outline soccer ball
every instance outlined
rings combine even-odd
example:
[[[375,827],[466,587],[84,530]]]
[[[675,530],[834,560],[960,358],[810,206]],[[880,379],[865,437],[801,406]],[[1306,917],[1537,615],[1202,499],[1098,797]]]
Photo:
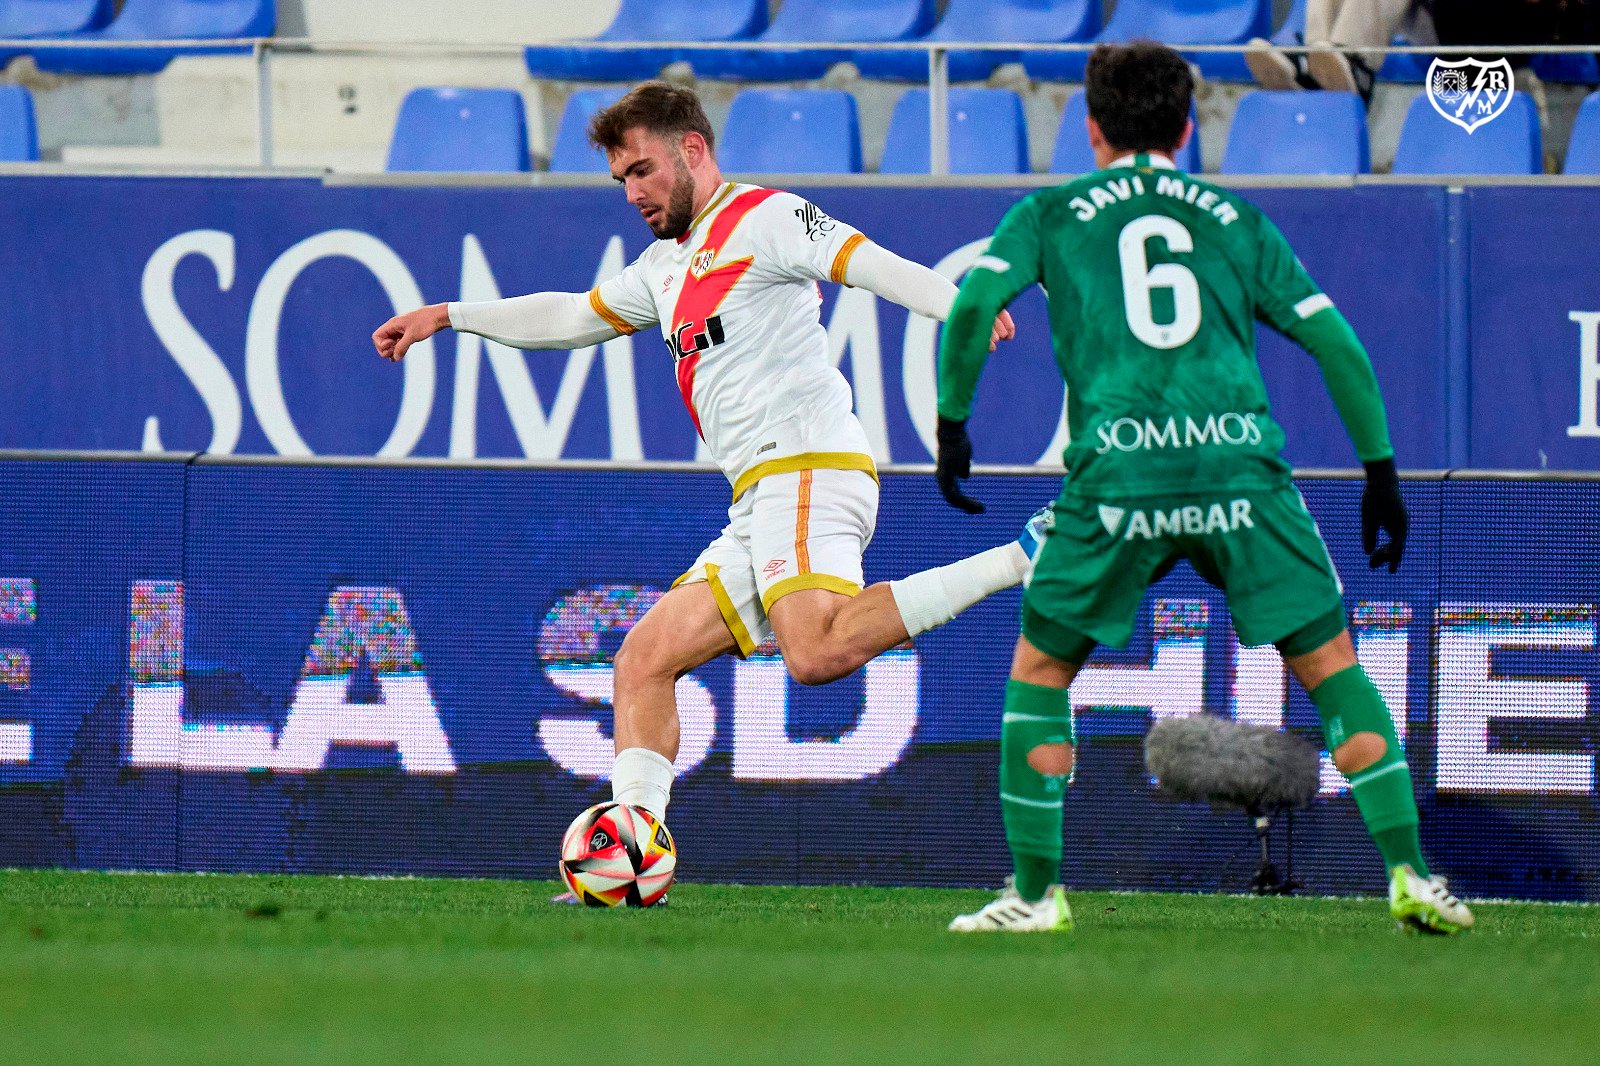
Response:
[[[564,835],[559,865],[560,877],[576,898],[587,906],[606,907],[620,905],[651,907],[663,898],[674,881],[676,858],[674,841],[664,824],[643,808],[619,802],[604,802],[590,807],[576,817]]]

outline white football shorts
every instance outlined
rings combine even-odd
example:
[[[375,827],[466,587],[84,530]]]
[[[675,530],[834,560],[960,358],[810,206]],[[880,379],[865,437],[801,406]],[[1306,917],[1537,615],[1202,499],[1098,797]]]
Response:
[[[775,602],[789,593],[806,589],[823,589],[854,596],[863,588],[862,555],[874,532],[880,486],[871,474],[858,470],[812,469],[766,475],[730,506],[728,525],[672,587],[706,580],[744,658],[773,636],[767,613]]]

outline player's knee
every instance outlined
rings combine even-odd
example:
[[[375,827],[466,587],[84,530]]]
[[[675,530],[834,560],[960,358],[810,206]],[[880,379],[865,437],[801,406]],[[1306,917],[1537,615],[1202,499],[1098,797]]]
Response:
[[[798,683],[808,686],[822,685],[839,679],[854,671],[860,664],[851,656],[837,649],[823,645],[788,650],[784,652],[785,663],[792,678]]]
[[[624,687],[650,678],[674,674],[673,666],[665,655],[663,642],[650,640],[645,636],[641,636],[637,627],[626,635],[613,660],[613,676],[618,687]]]
[[[1071,773],[1075,764],[1075,749],[1070,743],[1048,743],[1038,745],[1031,749],[1027,756],[1028,765],[1037,773],[1047,776],[1066,776]]]
[[[1374,731],[1357,732],[1337,747],[1333,753],[1333,761],[1340,772],[1348,777],[1377,763],[1387,753],[1387,741]]]

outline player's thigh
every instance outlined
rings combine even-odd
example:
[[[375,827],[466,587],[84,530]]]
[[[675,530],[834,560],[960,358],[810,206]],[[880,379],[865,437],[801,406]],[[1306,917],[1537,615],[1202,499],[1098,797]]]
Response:
[[[722,655],[739,652],[738,640],[725,620],[710,581],[700,580],[677,585],[659,599],[629,632],[617,657],[618,682],[624,684],[633,677],[676,677]]]
[[[743,659],[772,637],[769,620],[762,606],[750,549],[750,531],[753,509],[748,500],[741,500],[731,508],[729,525],[701,554],[687,571],[675,581],[669,596],[681,589],[700,587],[703,591],[697,598],[703,607],[707,598],[731,644],[727,649]],[[672,639],[669,632],[662,634],[663,639]],[[658,607],[669,598],[664,596]]]
[[[874,532],[879,488],[872,476],[861,471],[818,469],[766,476],[749,491],[754,495],[749,545],[752,566],[762,608],[770,612],[778,601],[796,592],[818,590],[838,594],[834,597],[806,597],[834,610],[863,588],[862,555]]]
[[[1342,586],[1317,525],[1293,485],[1275,489],[1242,491],[1224,498],[1197,501],[1205,510],[1210,529],[1194,539],[1190,558],[1200,575],[1224,590],[1239,640],[1248,646],[1282,642],[1292,637],[1314,646],[1336,637],[1345,626]]]
[[[1177,549],[1172,543],[1139,537],[1137,527],[1130,529],[1130,516],[1138,510],[1138,502],[1107,503],[1065,496],[1055,504],[1055,525],[1040,551],[1023,598],[1022,630],[1028,642],[1051,658],[1080,665],[1095,644],[1123,647],[1130,639],[1139,606],[1150,583],[1170,568]]]

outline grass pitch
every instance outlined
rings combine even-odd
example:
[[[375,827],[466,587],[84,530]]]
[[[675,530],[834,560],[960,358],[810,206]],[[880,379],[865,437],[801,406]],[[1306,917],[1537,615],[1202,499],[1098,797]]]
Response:
[[[1457,940],[1397,935],[1380,901],[1073,893],[1078,930],[1069,936],[956,936],[942,931],[947,918],[988,898],[970,891],[677,886],[665,911],[595,911],[547,904],[555,884],[476,881],[0,872],[0,1048],[7,1062],[230,1062],[447,1063],[888,1062],[1595,1062],[1600,1031],[1600,908],[1519,904],[1478,905],[1479,929]]]

